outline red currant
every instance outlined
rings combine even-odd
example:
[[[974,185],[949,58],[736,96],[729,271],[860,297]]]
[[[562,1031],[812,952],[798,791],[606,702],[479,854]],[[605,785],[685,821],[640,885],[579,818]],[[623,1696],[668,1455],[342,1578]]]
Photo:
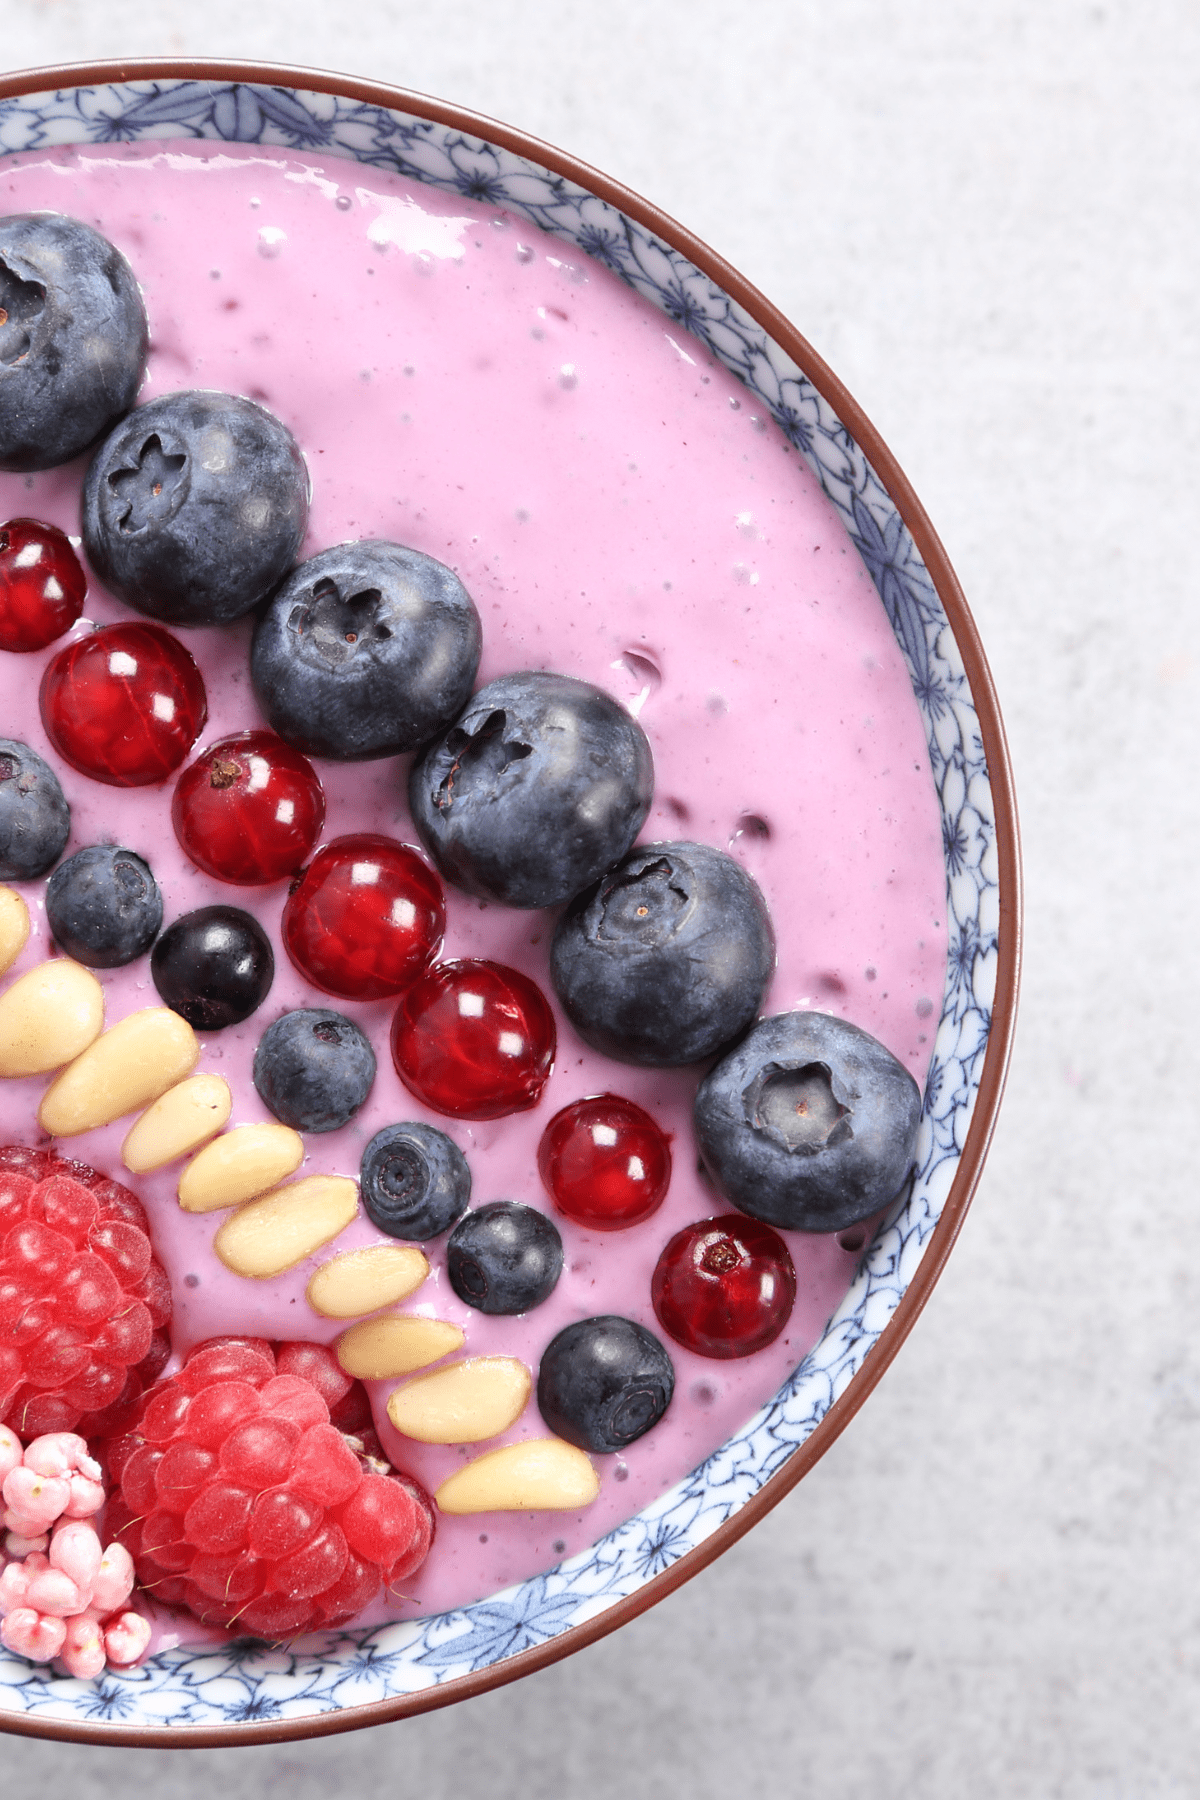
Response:
[[[281,932],[290,958],[302,974],[321,990],[343,998],[371,1000],[397,995],[426,967],[440,946],[445,926],[444,895],[439,879],[414,850],[382,835],[363,833],[341,837],[321,849],[285,903]]]
[[[205,687],[195,661],[180,642],[161,626],[145,623],[123,623],[103,627],[61,650],[45,669],[40,690],[41,718],[52,744],[65,761],[84,775],[116,787],[142,786],[162,781],[180,765],[203,727],[207,714]]]
[[[19,517],[0,526],[0,649],[12,652],[28,652],[43,648],[73,625],[82,610],[86,592],[86,576],[67,535],[54,526]]]
[[[795,1269],[785,1243],[770,1227],[737,1213],[692,1223],[674,1235],[661,1254],[651,1281],[652,1301],[660,1324],[676,1342],[703,1356],[724,1359],[747,1356],[769,1345],[785,1327],[796,1297]]]
[[[267,730],[254,730],[218,741],[179,774],[172,805],[172,820],[179,843],[191,860],[209,875],[236,885],[263,885],[289,876],[300,868],[319,837],[324,820],[325,800],[320,780],[308,759]]]
[[[467,960],[435,964],[407,988],[397,1008],[390,1037],[395,1068],[408,1089],[434,1110],[456,1118],[487,1120],[530,1109],[537,1103],[550,1072],[556,1048],[556,1032],[552,1012],[536,984],[516,970],[487,961]]]
[[[614,1231],[642,1223],[658,1209],[667,1193],[671,1170],[670,1142],[650,1115],[631,1101],[611,1093],[586,1098],[560,1111],[548,1124],[539,1145],[538,1162],[541,1179],[560,1213],[586,1229]]]

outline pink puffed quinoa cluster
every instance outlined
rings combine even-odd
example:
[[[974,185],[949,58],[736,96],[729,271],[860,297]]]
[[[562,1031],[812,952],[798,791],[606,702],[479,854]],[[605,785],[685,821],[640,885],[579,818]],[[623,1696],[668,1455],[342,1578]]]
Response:
[[[88,1454],[85,1439],[67,1431],[42,1435],[23,1447],[12,1430],[0,1425],[0,1491],[3,1497],[4,1557],[0,1577],[0,1641],[11,1651],[37,1663],[57,1660],[71,1676],[93,1678],[107,1666],[128,1667],[144,1654],[150,1638],[149,1622],[126,1605],[135,1579],[130,1553],[116,1542],[105,1549],[91,1518],[105,1503],[100,1467]]]

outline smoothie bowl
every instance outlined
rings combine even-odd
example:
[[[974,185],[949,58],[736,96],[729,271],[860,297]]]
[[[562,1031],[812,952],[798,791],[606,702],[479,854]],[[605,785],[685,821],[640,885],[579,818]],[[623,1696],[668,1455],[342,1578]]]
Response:
[[[1014,1016],[1020,929],[1015,817],[1000,719],[973,624],[942,549],[889,453],[819,357],[735,272],[654,208],[553,149],[437,102],[343,78],[232,66],[134,65],[25,75],[0,84],[1,214],[81,220],[127,259],[149,321],[130,389],[63,459],[9,446],[0,496],[10,566],[56,552],[56,607],[78,547],[88,586],[51,635],[5,647],[0,754],[44,759],[66,797],[56,846],[5,874],[13,947],[0,990],[1,1158],[23,1206],[77,1162],[65,1205],[145,1217],[158,1275],[138,1266],[150,1399],[101,1429],[103,1386],[49,1387],[45,1370],[14,1362],[5,1420],[22,1438],[78,1427],[102,1459],[110,1524],[133,1533],[148,1652],[92,1673],[0,1652],[0,1723],[10,1730],[108,1743],[239,1743],[345,1729],[448,1703],[536,1668],[618,1626],[705,1565],[786,1493],[850,1418],[901,1344],[955,1240],[997,1116]],[[251,1412],[325,1382],[318,1409],[270,1423],[285,1459],[308,1427],[357,1446],[351,1481],[404,1487],[414,1533],[356,1586],[344,1570],[370,1548],[330,1465],[305,1477],[305,1518],[285,1595],[260,1536],[211,1537],[137,1472],[188,1455],[192,1500],[237,1435],[177,1443],[172,1382],[196,1386],[210,1342]],[[887,1094],[872,1172],[800,1200],[771,1188],[765,1137],[792,1157],[872,1138],[838,1071],[850,1051],[875,1059],[859,1087]],[[440,620],[413,719],[336,686],[366,656],[391,680],[394,584]],[[91,1037],[68,1045],[51,1000],[34,1028],[64,1052],[27,1068],[7,1047],[28,1025],[22,996],[44,983],[95,1011]],[[187,518],[193,496],[208,506],[183,579],[163,586],[136,561],[142,534]],[[42,287],[9,250],[0,354],[14,366],[36,336]],[[198,997],[187,970],[215,908],[248,970]],[[398,1224],[398,1131],[441,1158],[438,1195]],[[143,886],[114,948],[79,897],[77,874]],[[715,887],[715,924],[688,926],[688,978],[627,946],[653,929],[674,942]],[[585,843],[546,809],[587,764]],[[285,1157],[256,1187],[219,1173],[251,1141]],[[268,561],[237,598],[244,519]],[[736,1094],[768,1127],[739,1165]],[[102,1047],[146,1034],[137,1079]],[[599,1364],[624,1370],[596,1400]],[[305,631],[321,655],[288,661]]]

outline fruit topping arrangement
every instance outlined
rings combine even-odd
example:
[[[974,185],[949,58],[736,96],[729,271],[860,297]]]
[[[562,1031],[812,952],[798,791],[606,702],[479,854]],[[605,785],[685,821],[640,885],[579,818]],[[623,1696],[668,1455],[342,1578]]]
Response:
[[[418,549],[373,537],[327,547],[300,563],[312,488],[294,432],[258,399],[194,388],[135,404],[148,353],[145,310],[125,259],[86,225],[40,213],[0,220],[0,470],[40,470],[91,453],[79,496],[83,549],[103,588],[144,617],[96,625],[82,618],[87,576],[58,528],[14,517],[0,531],[0,681],[21,682],[21,658],[45,651],[38,713],[57,768],[19,739],[0,739],[0,880],[34,889],[0,888],[0,975],[25,955],[37,905],[53,945],[0,992],[0,1079],[50,1078],[23,1135],[74,1138],[128,1120],[120,1156],[135,1179],[171,1168],[178,1208],[224,1284],[261,1289],[259,1337],[180,1324],[156,1241],[174,1229],[122,1183],[40,1147],[0,1150],[0,1452],[6,1507],[0,1638],[12,1650],[84,1675],[137,1660],[160,1608],[182,1610],[205,1627],[283,1641],[358,1619],[411,1582],[434,1543],[436,1515],[580,1513],[600,1494],[605,1467],[658,1426],[673,1405],[680,1353],[724,1363],[754,1357],[786,1332],[798,1291],[792,1252],[777,1232],[832,1233],[878,1214],[899,1194],[911,1166],[921,1099],[915,1080],[886,1047],[846,1020],[808,1008],[760,1019],[776,964],[776,928],[759,884],[731,851],[700,840],[637,842],[655,803],[655,755],[635,713],[598,684],[547,668],[512,669],[472,693],[487,640],[475,602],[453,570]],[[695,1148],[620,1091],[577,1092],[542,1125],[535,1160],[546,1204],[480,1195],[497,1129],[541,1107],[560,1055],[583,1069],[585,1048],[620,1068],[695,1073]],[[204,903],[182,910],[155,857],[108,838],[67,850],[80,785],[160,791],[169,783],[173,837]],[[533,966],[444,953],[457,907],[514,919],[554,907]],[[602,1258],[641,1245],[625,1313],[554,1308],[565,1271],[586,1272],[580,1239]],[[330,797],[328,767],[409,758],[373,830]],[[720,1215],[662,1228],[674,1159],[699,1157]],[[199,1058],[253,1020],[249,1080],[269,1119],[242,1121],[237,1083]],[[244,643],[239,728],[201,745],[214,684],[235,652]],[[132,968],[158,998],[107,1024],[105,975]],[[432,1491],[392,1463],[384,1444],[454,1451]],[[310,1266],[300,1308],[271,1284]],[[281,970],[306,1002],[266,1008]],[[333,1161],[301,1172],[323,1136],[341,1133]],[[377,1128],[381,1063],[399,1115]],[[406,801],[421,847],[402,842]],[[520,1354],[496,1334],[521,1325]]]

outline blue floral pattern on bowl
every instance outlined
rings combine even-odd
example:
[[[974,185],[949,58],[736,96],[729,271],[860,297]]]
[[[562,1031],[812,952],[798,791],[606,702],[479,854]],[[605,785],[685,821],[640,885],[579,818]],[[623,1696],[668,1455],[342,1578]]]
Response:
[[[217,1728],[296,1720],[411,1694],[493,1665],[595,1618],[669,1568],[738,1511],[805,1441],[860,1369],[915,1273],[948,1194],[973,1112],[991,1023],[998,953],[998,865],[991,790],[976,711],[957,644],[937,593],[902,518],[857,444],[804,374],[752,318],[685,257],[601,198],[517,154],[447,126],[343,96],[273,86],[178,79],[145,79],[0,100],[0,152],[178,137],[254,143],[351,159],[507,209],[606,265],[657,308],[699,338],[781,428],[818,477],[872,577],[910,669],[941,803],[949,900],[950,954],[913,1180],[866,1256],[852,1287],[815,1348],[757,1417],[685,1480],[583,1554],[478,1604],[432,1618],[386,1625],[282,1650],[252,1643],[165,1652],[135,1671],[84,1682],[0,1652],[0,1714],[130,1729]]]

